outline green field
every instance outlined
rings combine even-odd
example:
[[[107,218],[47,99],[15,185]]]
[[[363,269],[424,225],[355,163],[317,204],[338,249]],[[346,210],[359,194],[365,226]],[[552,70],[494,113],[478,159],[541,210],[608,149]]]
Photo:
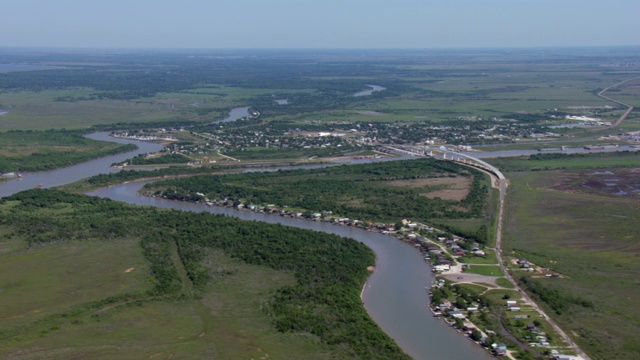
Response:
[[[619,152],[584,154],[536,154],[524,157],[505,157],[489,159],[487,161],[500,169],[504,172],[517,171],[533,171],[557,169],[592,169],[618,167],[636,167],[640,166],[640,152],[625,151]]]
[[[124,150],[121,146],[85,140],[78,131],[153,128],[177,136],[175,152],[194,160],[207,157],[220,163],[296,163],[320,156],[372,154],[380,144],[491,145],[484,150],[537,148],[626,142],[600,137],[640,130],[640,113],[636,110],[617,128],[553,129],[546,127],[565,123],[565,115],[585,115],[615,122],[626,108],[596,95],[601,89],[640,75],[638,48],[585,49],[430,51],[279,54],[259,51],[251,56],[222,56],[214,51],[188,58],[184,53],[158,52],[153,54],[69,53],[55,70],[0,73],[0,172],[54,169]],[[19,202],[0,202],[0,301],[0,357],[15,358],[388,358],[405,356],[367,317],[357,296],[373,254],[353,244],[256,224],[249,225],[196,215],[171,215],[55,193],[22,194]],[[553,279],[534,274],[523,283],[594,359],[639,357],[640,313],[634,307],[638,292],[638,203],[640,156],[636,153],[565,156],[543,153],[528,157],[491,159],[510,178],[504,250],[561,275]],[[324,210],[366,221],[418,220],[491,247],[494,237],[496,192],[474,172],[410,168],[408,161],[386,166],[342,166],[334,173],[318,171],[199,178],[175,181],[163,196],[194,201],[204,178],[221,182],[202,191],[214,199],[229,197],[236,202],[271,203],[309,213]],[[154,175],[194,174],[201,169],[166,169],[152,173],[105,175],[87,181],[94,187]],[[637,107],[640,79],[610,89],[605,95]],[[491,251],[487,258],[468,258],[471,273],[504,277]],[[231,108],[249,106],[261,115],[228,125],[203,125],[225,117]],[[49,56],[9,50],[0,54],[0,63],[43,63]],[[486,296],[496,303],[521,297],[516,290],[489,290]],[[371,83],[387,88],[369,96],[353,97]],[[315,134],[338,131],[339,146]],[[301,250],[296,241],[301,237],[313,239]],[[330,263],[318,262],[317,254],[324,254]],[[143,162],[172,162],[168,157]],[[278,105],[277,99],[288,99],[289,105]]]
[[[55,89],[34,92],[28,91],[10,91],[0,92],[0,104],[10,112],[0,117],[0,130],[43,130],[55,128],[84,129],[93,125],[100,125],[116,123],[139,123],[162,122],[169,123],[178,120],[185,120],[197,122],[223,119],[231,108],[243,105],[247,96],[256,95],[266,91],[258,92],[244,89],[225,88],[221,87],[209,92],[203,92],[200,88],[174,93],[159,93],[149,97],[127,100],[96,98],[97,90],[89,88]]]
[[[484,264],[488,265],[493,264],[497,264],[497,259],[494,252],[491,250],[487,249],[483,250],[487,256],[481,257],[471,254],[460,258],[458,261],[467,264]]]
[[[146,290],[149,286],[145,280],[149,271],[136,240],[120,240],[112,242],[77,242],[54,244],[45,249],[29,250],[22,248],[3,252],[1,264],[4,305],[0,314],[4,331],[14,334],[13,341],[0,341],[0,356],[20,359],[41,358],[106,358],[136,359],[156,356],[188,358],[214,357],[224,359],[266,356],[293,359],[301,358],[324,359],[341,357],[340,353],[321,344],[316,337],[306,334],[284,334],[276,331],[267,315],[260,310],[262,301],[275,289],[296,282],[290,274],[260,266],[253,266],[231,259],[220,252],[210,252],[206,258],[212,265],[211,271],[232,273],[212,283],[198,299],[152,301],[120,305],[114,308],[107,307],[84,313],[63,316],[63,319],[50,315],[68,312],[82,303],[125,292]],[[22,266],[29,271],[18,271],[11,266]],[[100,277],[87,277],[87,273],[99,273]],[[21,324],[20,331],[6,329],[14,329]]]
[[[20,131],[0,132],[0,172],[27,171],[43,171],[71,165],[88,160],[135,149],[135,145],[125,145],[109,142],[97,141],[85,138],[81,132],[49,130],[51,131]]]
[[[465,269],[465,273],[469,273],[482,275],[489,276],[504,276],[504,273],[501,268],[497,265],[470,265]]]
[[[496,283],[500,286],[508,288],[513,288],[514,286],[508,279],[504,278],[498,278],[497,280],[496,278]]]
[[[555,298],[561,297],[564,303],[552,313],[584,349],[596,359],[621,358],[632,358],[638,355],[637,339],[640,334],[640,313],[627,302],[640,297],[636,283],[640,273],[637,265],[638,243],[638,227],[637,196],[617,196],[600,189],[587,188],[581,185],[584,181],[559,180],[576,178],[570,171],[541,171],[525,173],[511,173],[507,175],[512,181],[509,190],[504,251],[514,251],[517,257],[525,257],[539,266],[547,267],[561,274],[561,278],[551,279],[540,278],[535,281],[550,291],[557,291]],[[610,178],[624,175],[609,167],[612,171]],[[589,171],[580,172],[583,179],[588,177]],[[599,168],[590,173],[604,170]]]
[[[0,200],[0,287],[3,303],[0,314],[0,357],[21,359],[44,358],[119,358],[134,359],[161,356],[165,358],[258,358],[262,357],[328,359],[405,359],[406,355],[368,317],[359,297],[361,287],[369,273],[367,269],[375,260],[372,252],[360,243],[330,235],[204,214],[184,213],[129,206],[110,201],[48,190],[31,190]]]
[[[84,54],[74,55],[87,66],[81,70],[62,69],[3,74],[4,81],[0,88],[0,109],[10,111],[0,118],[0,130],[18,129],[85,128],[91,125],[121,123],[169,123],[179,121],[205,122],[223,118],[231,107],[254,106],[270,120],[287,120],[297,122],[418,122],[427,120],[439,123],[472,116],[488,118],[541,113],[549,108],[577,114],[589,113],[589,108],[598,107],[601,119],[616,120],[620,110],[610,101],[595,96],[596,90],[633,77],[633,72],[602,64],[598,49],[581,51],[547,55],[543,61],[531,62],[541,55],[525,51],[512,53],[507,60],[487,53],[470,52],[464,59],[454,52],[449,55],[457,64],[439,54],[425,52],[406,57],[389,54],[379,57],[370,57],[364,62],[347,57],[315,58],[311,67],[308,58],[294,58],[284,62],[280,58],[261,53],[257,55],[262,61],[243,59],[220,59],[214,64],[202,59],[185,61],[184,57],[169,53],[147,58],[136,56],[94,56],[89,61]],[[637,96],[636,80],[610,90],[606,95],[632,103]],[[387,89],[367,97],[352,97],[353,93],[366,88],[366,84],[380,84]],[[627,58],[636,53],[625,51],[606,55]],[[42,60],[29,58],[28,54],[10,54],[32,62]],[[289,99],[289,105],[276,105],[276,99]],[[162,66],[178,70],[169,76]],[[134,72],[130,68],[132,61],[137,64]]]

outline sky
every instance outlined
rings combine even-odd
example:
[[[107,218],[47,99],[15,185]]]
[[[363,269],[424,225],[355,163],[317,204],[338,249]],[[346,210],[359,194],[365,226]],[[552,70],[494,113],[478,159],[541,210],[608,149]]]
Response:
[[[358,49],[363,48],[447,48],[608,46],[640,45],[640,0],[341,0],[54,0],[15,0],[5,2],[0,8],[0,47],[145,48],[202,48],[206,49],[271,48],[303,49],[332,48]]]

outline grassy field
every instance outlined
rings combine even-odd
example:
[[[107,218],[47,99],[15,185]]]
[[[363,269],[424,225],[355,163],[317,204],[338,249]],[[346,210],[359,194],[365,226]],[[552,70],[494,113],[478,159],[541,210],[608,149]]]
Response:
[[[526,156],[524,157],[507,157],[487,159],[488,162],[497,167],[503,171],[521,171],[561,169],[590,169],[620,167],[636,167],[640,166],[640,152],[628,152],[624,153],[613,152],[609,153],[579,154],[535,154],[535,158]]]
[[[282,68],[281,62],[272,63],[268,61],[261,65],[224,61],[226,72],[209,63],[210,68],[192,68],[191,64],[172,58],[153,61],[153,66],[146,64],[149,78],[111,77],[110,72],[82,72],[74,81],[66,78],[45,84],[41,81],[33,83],[34,91],[25,91],[24,87],[8,88],[0,92],[0,109],[9,112],[0,117],[0,130],[16,129],[83,128],[91,125],[123,122],[142,123],[182,120],[209,121],[223,118],[231,107],[244,106],[262,108],[276,120],[336,122],[341,121],[389,122],[448,121],[461,117],[480,116],[485,118],[504,117],[514,114],[536,114],[552,108],[579,115],[589,111],[584,109],[616,105],[595,95],[595,91],[632,77],[630,73],[621,73],[614,67],[604,67],[587,52],[582,60],[574,58],[569,64],[560,56],[532,62],[538,54],[512,54],[509,61],[491,56],[474,54],[451,61],[426,53],[415,59],[401,58],[369,59],[374,66],[362,69],[360,64],[346,60],[339,69],[319,61],[320,67],[314,70],[295,59],[290,60],[294,69],[304,68],[304,75]],[[201,80],[170,78],[162,74],[164,86],[149,80],[156,75],[156,61],[164,61]],[[637,98],[636,81],[610,90],[607,95],[631,103]],[[348,98],[354,90],[376,83],[386,86],[386,90],[373,97]],[[126,56],[121,65],[112,57],[110,70],[116,74],[128,71]],[[600,117],[608,120],[616,120],[619,109],[601,110]],[[277,99],[290,99],[290,105],[274,105]],[[120,82],[105,87],[104,82]],[[306,107],[311,102],[324,105]],[[380,69],[384,69],[385,75],[380,77]],[[25,76],[24,82],[34,81]],[[354,74],[352,65],[359,69]]]
[[[145,283],[148,267],[141,253],[137,241],[123,240],[96,243],[75,241],[63,244],[52,244],[44,247],[25,249],[23,242],[18,240],[2,241],[0,251],[0,287],[2,291],[3,305],[0,309],[0,316],[2,327],[21,325],[39,320],[55,313],[67,311],[83,303],[110,296],[144,290],[148,287]],[[87,277],[87,274],[101,274],[98,279]]]
[[[246,358],[319,359],[349,358],[337,348],[330,349],[311,334],[278,332],[262,309],[263,302],[278,288],[296,283],[292,273],[248,264],[228,257],[220,250],[207,249],[203,262],[214,279],[198,297],[177,298],[173,297],[127,301],[96,307],[87,305],[106,298],[126,294],[141,294],[150,289],[148,261],[144,258],[138,239],[133,238],[106,240],[102,239],[65,241],[27,248],[23,239],[13,237],[11,227],[1,226],[0,231],[0,292],[3,304],[0,308],[0,357],[13,359],[98,358],[136,359],[145,358],[205,358],[228,359]],[[49,212],[67,212],[67,207]],[[5,203],[2,207],[9,208],[16,203]]]
[[[516,300],[521,299],[522,295],[515,290],[511,290],[495,289],[487,292],[484,296],[493,301],[493,302],[497,304],[505,304],[506,298],[507,296],[511,300]]]
[[[465,269],[465,273],[469,273],[490,276],[504,276],[504,273],[498,265],[470,265]]]
[[[637,340],[640,335],[640,312],[631,304],[640,297],[637,281],[640,275],[637,259],[639,253],[638,212],[637,196],[617,196],[599,191],[591,191],[583,186],[584,181],[576,183],[557,181],[566,175],[567,171],[547,171],[543,172],[511,173],[506,176],[511,179],[508,200],[504,252],[513,251],[515,256],[527,258],[540,266],[547,267],[561,274],[561,278],[553,279],[541,278],[537,280],[550,289],[554,289],[567,298],[585,299],[593,304],[593,308],[573,305],[561,314],[553,314],[586,351],[596,359],[623,358],[636,358],[640,352]]]
[[[209,65],[196,68],[181,60],[154,59],[134,72],[127,66],[81,75],[61,73],[51,78],[23,77],[27,86],[10,87],[11,76],[3,79],[0,96],[0,130],[0,158],[14,162],[0,171],[11,171],[35,159],[35,164],[52,164],[49,159],[95,157],[114,149],[108,145],[57,138],[54,133],[16,135],[6,130],[80,129],[117,123],[164,124],[188,121],[207,122],[224,118],[230,108],[249,105],[264,113],[260,120],[288,120],[292,129],[303,124],[363,122],[409,123],[431,121],[445,125],[458,120],[460,128],[473,127],[476,120],[545,114],[549,109],[576,115],[592,115],[614,122],[623,112],[621,107],[595,95],[600,89],[636,76],[635,70],[608,65],[609,53],[600,58],[559,56],[481,53],[442,59],[427,53],[411,59],[373,60],[366,64],[314,60],[312,67],[293,61],[283,69],[281,59],[261,58],[259,67],[240,59],[219,62],[225,70]],[[147,291],[152,285],[149,267],[136,238],[119,238],[110,242],[70,241],[25,248],[24,240],[10,237],[11,228],[0,228],[0,299],[7,299],[0,308],[0,357],[31,358],[322,358],[350,357],[334,347],[330,350],[309,334],[278,333],[260,307],[275,289],[293,282],[292,274],[234,261],[220,252],[208,251],[205,257],[209,272],[223,275],[196,297],[120,302],[118,306],[86,310],[85,305],[110,297]],[[562,274],[560,278],[535,280],[569,299],[584,300],[593,307],[573,305],[556,317],[594,358],[639,358],[640,313],[635,306],[640,294],[638,287],[638,198],[633,196],[640,155],[611,154],[585,157],[489,160],[508,173],[510,180],[504,250]],[[597,130],[563,130],[563,144],[573,146],[611,141],[597,140],[598,136],[640,129],[637,110],[618,128]],[[490,247],[495,225],[487,224],[492,214],[486,210],[480,219],[437,219],[442,225],[463,233],[473,233],[486,223]],[[638,107],[638,80],[607,91],[606,95]],[[469,272],[494,276],[504,276],[494,264],[494,254],[485,259],[473,258]],[[388,89],[371,97],[351,98],[352,89],[361,83],[382,84]],[[486,294],[499,303],[506,294],[515,300],[520,294],[511,290],[492,290]],[[613,166],[627,169],[584,182],[587,172],[605,172]],[[192,290],[185,267],[177,266],[184,294]],[[250,151],[245,158],[285,157],[268,151]],[[176,73],[156,72],[159,64],[175,66]],[[360,206],[368,202],[360,199],[343,199],[346,205]],[[531,143],[511,145],[515,149],[548,146]],[[274,105],[275,99],[290,99],[291,105]],[[180,263],[179,249],[173,249],[173,263]],[[288,154],[286,158],[308,156],[302,151]],[[381,214],[390,219],[388,206],[380,206]],[[529,126],[526,120],[517,120],[515,126]],[[608,176],[621,177],[622,181],[607,181]],[[212,155],[212,160],[223,161],[222,156]],[[195,136],[186,131],[182,140]]]
[[[86,271],[97,271],[96,266],[86,266],[92,263],[101,264],[115,274],[139,279],[138,288],[144,289],[144,263],[138,264],[126,258],[141,257],[136,241],[129,241],[128,246],[122,247],[117,243],[106,249],[98,244],[85,245],[85,253],[79,252],[78,256],[90,254],[75,266],[67,266],[69,259],[41,257],[49,266],[60,270],[42,279],[41,283],[65,284],[55,292],[61,295],[53,299],[49,293],[51,286],[36,288],[39,284],[12,290],[25,301],[37,297],[39,304],[29,304],[30,310],[3,307],[3,326],[33,320],[31,313],[37,313],[44,320],[24,326],[12,340],[0,342],[0,356],[18,359],[51,358],[105,358],[136,359],[153,357],[172,358],[212,358],[223,359],[267,357],[293,359],[305,358],[316,359],[333,359],[340,354],[323,347],[312,335],[296,334],[283,334],[276,331],[267,316],[261,310],[261,301],[277,288],[294,282],[292,275],[264,267],[248,265],[229,258],[218,252],[211,252],[207,258],[213,269],[223,269],[234,274],[222,277],[209,287],[200,299],[155,301],[121,306],[111,309],[57,319],[48,319],[43,315],[60,310],[55,304],[72,307],[76,303],[113,293],[100,284],[102,279],[91,279],[92,291],[99,293],[74,296],[87,286],[88,276],[80,270],[75,278],[64,275],[85,264]],[[72,252],[73,244],[58,244],[48,251]],[[37,267],[24,275],[24,279],[33,279],[35,273],[43,270]],[[141,266],[128,273],[123,268],[131,265]],[[126,286],[111,280],[121,292]],[[17,319],[7,316],[12,314],[25,314]],[[135,287],[129,285],[125,288],[132,291]],[[31,264],[20,261],[25,267]],[[14,303],[15,298],[6,303]],[[6,269],[3,263],[3,274]]]
[[[487,255],[483,257],[479,257],[472,254],[460,258],[459,261],[463,263],[470,264],[497,264],[497,259],[495,255],[495,252],[491,250],[486,249],[482,251]]]
[[[219,87],[214,89],[195,89],[172,93],[159,93],[151,97],[129,100],[103,99],[95,98],[96,90],[88,88],[79,88],[37,91],[10,91],[0,92],[0,105],[9,112],[0,117],[0,130],[42,130],[56,128],[83,129],[93,125],[126,122],[145,123],[150,122],[183,120],[202,121],[211,121],[223,119],[231,108],[241,106],[248,106],[250,97],[268,93],[268,90],[255,90],[235,88]],[[64,101],[60,100],[65,98],[82,100]]]
[[[125,145],[88,139],[83,137],[81,133],[64,131],[48,131],[44,132],[26,131],[0,132],[0,172],[21,171],[41,171],[66,166],[115,153],[133,149],[132,145]]]
[[[504,278],[498,278],[497,280],[496,278],[496,283],[500,286],[508,288],[514,288],[514,287],[508,279]]]
[[[76,90],[54,90],[38,92],[31,92],[25,91],[0,93],[0,102],[10,112],[0,117],[0,130],[15,130],[65,128],[71,129],[86,128],[92,125],[110,123],[135,121],[142,123],[152,121],[172,120],[181,114],[169,105],[156,105],[127,102],[116,100],[86,100],[70,102],[54,100],[62,96],[84,96],[92,93],[92,89],[78,89]]]

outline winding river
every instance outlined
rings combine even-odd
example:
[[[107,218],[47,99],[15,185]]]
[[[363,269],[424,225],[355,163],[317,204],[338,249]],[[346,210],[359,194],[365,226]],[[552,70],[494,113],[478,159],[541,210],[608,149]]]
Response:
[[[363,296],[365,307],[370,315],[382,329],[394,339],[403,350],[416,359],[490,359],[489,355],[479,347],[466,339],[455,330],[433,316],[426,306],[428,300],[425,288],[429,286],[433,278],[429,267],[422,258],[421,254],[410,245],[392,237],[355,228],[305,220],[221,207],[210,207],[198,204],[146,197],[138,194],[138,190],[149,181],[130,183],[101,189],[87,194],[132,204],[169,208],[185,211],[201,212],[205,211],[216,214],[222,214],[242,219],[275,223],[334,234],[355,239],[370,247],[377,256],[376,269],[367,282]]]
[[[391,237],[354,228],[251,212],[219,207],[208,207],[201,205],[140,196],[137,191],[147,182],[135,182],[102,189],[88,194],[133,204],[144,205],[198,212],[206,211],[244,219],[276,223],[334,234],[355,239],[369,246],[377,254],[376,270],[369,278],[363,292],[364,305],[370,315],[382,329],[394,339],[402,349],[415,359],[443,360],[454,359],[490,359],[490,355],[440,320],[433,317],[427,306],[428,299],[425,289],[433,280],[429,266],[423,260],[421,254],[410,245]],[[23,174],[22,179],[0,183],[0,198],[37,186],[48,188],[69,183],[98,174],[116,171],[110,168],[111,163],[125,160],[139,154],[158,151],[163,145],[132,140],[111,138],[106,132],[89,135],[91,139],[125,143],[133,143],[139,146],[138,150],[93,160],[66,168],[43,172]],[[247,108],[239,108],[232,112],[233,117],[240,118],[247,115]]]
[[[201,205],[139,196],[138,191],[146,182],[135,182],[102,189],[88,194],[133,204],[170,208],[178,210],[200,212],[205,211],[250,220],[275,223],[334,234],[355,239],[367,245],[375,252],[377,259],[376,270],[369,278],[363,292],[364,305],[370,315],[382,329],[394,339],[403,350],[416,359],[444,360],[453,359],[489,359],[490,355],[440,320],[434,318],[426,306],[428,301],[425,289],[433,280],[429,267],[423,260],[421,254],[410,245],[388,236],[355,228],[252,212],[220,207],[208,207]],[[136,155],[160,150],[163,145],[135,140],[111,138],[107,132],[88,135],[91,139],[123,143],[132,143],[138,146],[137,150],[93,160],[70,167],[45,172],[25,173],[21,179],[0,183],[0,197],[38,186],[46,188],[67,184],[81,179],[103,173],[118,171],[110,168],[111,163],[122,161]],[[235,108],[223,121],[232,121],[248,115],[248,108]],[[529,151],[482,153],[479,157],[511,156],[520,155]],[[388,161],[388,159],[372,159],[352,162]],[[589,152],[581,149],[574,152]]]

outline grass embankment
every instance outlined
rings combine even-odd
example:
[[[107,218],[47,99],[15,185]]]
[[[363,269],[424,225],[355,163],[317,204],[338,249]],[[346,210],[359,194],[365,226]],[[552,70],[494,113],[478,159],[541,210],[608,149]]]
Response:
[[[633,305],[634,299],[640,298],[640,290],[637,285],[640,271],[637,260],[639,246],[637,194],[632,193],[634,169],[621,170],[611,166],[638,164],[639,156],[624,154],[616,158],[616,153],[590,157],[569,158],[553,165],[565,168],[585,168],[589,163],[604,166],[597,169],[580,171],[548,171],[513,173],[507,175],[511,180],[509,191],[505,232],[504,253],[512,252],[515,257],[524,257],[538,265],[559,273],[559,278],[532,277],[530,290],[535,290],[535,296],[547,300],[542,303],[589,355],[596,359],[623,358],[636,358],[640,353],[637,340],[640,336],[640,311]],[[610,185],[597,185],[603,173]],[[617,188],[624,189],[627,195],[614,194]]]
[[[156,356],[183,358],[256,358],[260,357],[330,359],[406,358],[400,349],[368,317],[359,297],[361,287],[368,274],[367,267],[374,263],[372,251],[357,242],[329,235],[205,214],[194,214],[128,206],[111,201],[48,190],[30,190],[0,201],[0,289],[4,300],[0,315],[0,358],[144,358]]]

